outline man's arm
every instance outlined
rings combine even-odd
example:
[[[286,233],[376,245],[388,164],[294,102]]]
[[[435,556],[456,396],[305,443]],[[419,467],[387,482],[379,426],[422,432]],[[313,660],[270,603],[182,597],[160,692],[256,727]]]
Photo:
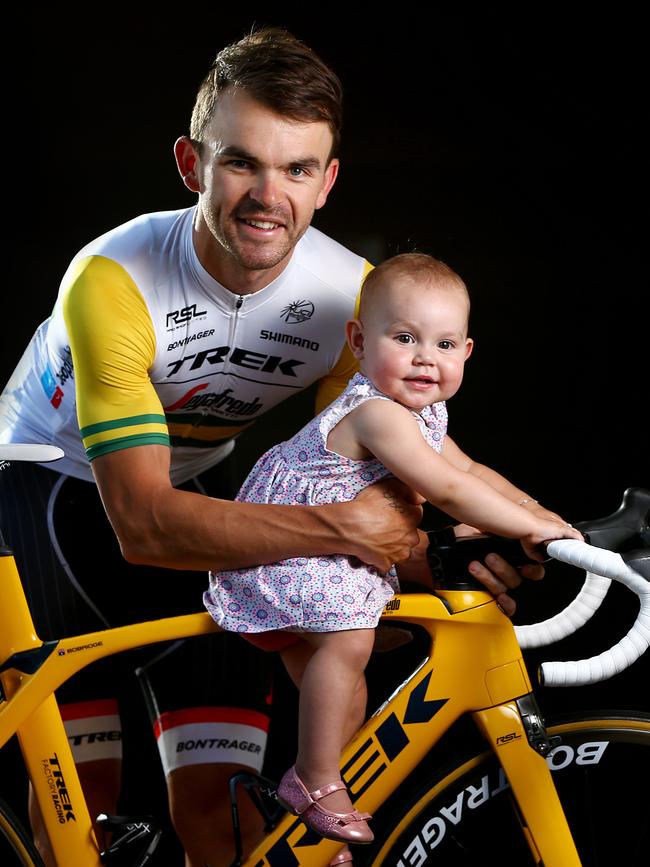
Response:
[[[426,537],[415,529],[421,520],[422,508],[413,501],[405,487],[395,480],[367,487],[352,502],[314,507],[263,505],[225,501],[173,489],[169,480],[169,450],[161,446],[140,446],[104,455],[96,459],[92,466],[105,508],[126,559],[132,562],[159,565],[171,568],[228,570],[293,557],[344,553],[371,564],[383,572],[394,563],[404,562],[403,577],[426,583]],[[520,573],[496,555],[489,568],[479,563],[472,564],[471,571],[496,597],[506,614],[512,615],[516,604],[506,593],[521,582]],[[531,566],[520,570],[525,577],[542,578],[543,568]]]
[[[173,488],[169,479],[169,449],[163,446],[145,445],[109,453],[94,459],[92,466],[105,509],[127,560],[172,568],[224,570],[277,561],[291,557],[324,555],[338,553],[354,556],[386,572],[392,563],[408,558],[412,546],[418,543],[417,527],[422,513],[421,507],[405,500],[405,488],[400,493],[390,484],[371,486],[353,502],[314,507],[266,505],[224,501]]]

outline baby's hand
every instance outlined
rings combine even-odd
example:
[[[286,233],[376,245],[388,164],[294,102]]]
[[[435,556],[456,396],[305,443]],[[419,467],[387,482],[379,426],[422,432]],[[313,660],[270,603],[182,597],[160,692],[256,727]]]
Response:
[[[523,506],[530,512],[534,514],[536,518],[545,521],[549,521],[563,525],[568,523],[558,514],[548,510],[536,502],[531,500]]]
[[[527,535],[520,540],[526,554],[532,559],[540,561],[545,559],[544,553],[540,548],[542,543],[558,539],[569,538],[576,539],[580,541],[585,540],[581,533],[570,525],[559,520],[540,520],[534,532]],[[553,516],[557,518],[560,516]]]

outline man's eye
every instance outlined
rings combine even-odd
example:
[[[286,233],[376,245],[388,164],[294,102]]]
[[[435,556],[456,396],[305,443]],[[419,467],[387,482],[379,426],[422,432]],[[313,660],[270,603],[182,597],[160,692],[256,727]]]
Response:
[[[297,166],[293,166],[289,168],[289,173],[291,177],[301,177],[305,174],[305,170],[301,167]]]
[[[246,160],[240,159],[232,159],[227,162],[228,166],[235,168],[243,169],[247,168],[250,164]]]
[[[395,339],[398,342],[405,345],[411,344],[415,342],[413,336],[409,334],[398,334]]]

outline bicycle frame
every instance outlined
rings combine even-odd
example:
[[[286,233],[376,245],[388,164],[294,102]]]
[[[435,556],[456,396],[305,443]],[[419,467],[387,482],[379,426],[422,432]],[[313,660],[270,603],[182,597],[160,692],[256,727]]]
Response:
[[[357,808],[375,811],[414,770],[446,730],[463,714],[469,712],[496,753],[520,810],[527,839],[536,861],[550,867],[577,867],[580,863],[545,759],[529,741],[530,726],[517,702],[532,691],[511,621],[500,612],[491,595],[482,591],[443,591],[439,595],[415,594],[395,597],[387,606],[382,618],[421,625],[431,636],[431,653],[420,666],[371,717],[346,748],[342,760],[342,774]],[[7,548],[0,557],[0,584],[6,602],[0,615],[0,660],[5,660],[0,677],[8,701],[0,706],[0,748],[16,732],[57,862],[72,867],[100,867],[98,850],[73,759],[53,691],[81,668],[107,655],[161,641],[199,635],[219,629],[207,614],[187,615],[111,629],[44,643],[36,635],[13,556]],[[340,848],[340,843],[318,837],[293,816],[286,814],[245,862],[249,866],[324,865]],[[489,797],[488,791],[475,797]]]
[[[415,769],[436,742],[462,714],[469,712],[497,755],[522,814],[524,831],[536,862],[551,867],[573,867],[580,864],[545,758],[529,744],[527,729],[516,701],[532,691],[512,625],[486,591],[446,591],[437,597],[426,594],[396,596],[385,609],[382,620],[394,619],[423,626],[432,638],[432,654],[367,722],[345,749],[342,759],[342,773],[356,808],[372,812],[378,808]],[[276,828],[251,855],[247,865],[324,865],[341,845],[315,836],[296,817],[288,816]],[[490,792],[476,793],[476,797],[489,797]]]

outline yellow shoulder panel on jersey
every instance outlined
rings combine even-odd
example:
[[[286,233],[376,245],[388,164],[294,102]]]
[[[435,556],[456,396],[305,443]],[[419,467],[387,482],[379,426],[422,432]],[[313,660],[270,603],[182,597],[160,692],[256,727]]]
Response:
[[[87,456],[91,460],[105,453],[144,444],[170,444],[163,409],[147,374],[155,355],[155,336],[149,313],[141,294],[129,274],[116,262],[103,256],[93,256],[77,262],[68,275],[69,281],[62,294],[63,312],[69,335],[76,382],[78,420]]]
[[[358,370],[358,363],[351,351],[346,341],[339,357],[335,365],[327,376],[320,380],[315,401],[315,414],[318,414],[337,398],[343,391],[352,377]],[[355,317],[358,313],[363,282],[374,266],[366,261],[364,267],[362,282],[355,303]]]

